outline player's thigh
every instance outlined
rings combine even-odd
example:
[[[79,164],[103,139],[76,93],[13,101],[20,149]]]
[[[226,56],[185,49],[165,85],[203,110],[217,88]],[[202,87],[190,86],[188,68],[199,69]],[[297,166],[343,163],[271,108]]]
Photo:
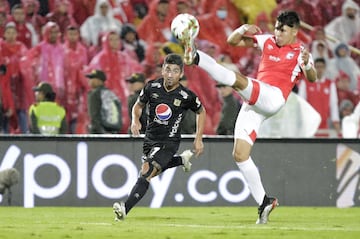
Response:
[[[235,126],[234,135],[235,139],[240,139],[244,140],[250,144],[252,146],[255,141],[260,127],[262,123],[266,118],[266,116],[256,111],[255,110],[255,106],[244,103],[242,106],[237,118]]]
[[[253,106],[256,111],[267,116],[269,116],[273,115],[279,111],[285,103],[285,100],[283,95],[280,89],[278,88],[262,82],[256,80],[259,84],[259,96],[257,100]]]
[[[152,164],[157,168],[160,173],[162,170],[167,168],[167,166],[174,156],[178,149],[178,143],[167,142],[165,143],[160,143],[152,145],[151,150],[150,149],[146,155],[146,162],[150,162]]]

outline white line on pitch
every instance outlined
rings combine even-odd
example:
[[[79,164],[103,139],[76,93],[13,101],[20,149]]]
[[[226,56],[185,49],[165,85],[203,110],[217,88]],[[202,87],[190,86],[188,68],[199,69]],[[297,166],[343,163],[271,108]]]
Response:
[[[156,224],[156,226],[169,227],[180,227],[197,228],[218,229],[257,229],[274,230],[272,229],[278,230],[307,231],[360,231],[360,228],[355,228],[357,229],[352,228],[326,227],[298,227],[294,226],[288,227],[280,226],[258,225],[241,225],[227,226],[215,225],[211,225],[191,224],[193,225],[185,224]]]
[[[109,226],[113,225],[112,223],[98,222],[80,222],[80,224],[85,225],[98,225],[105,226]]]
[[[211,225],[191,224],[193,225],[187,224],[156,224],[157,227],[171,227],[194,228],[217,229],[254,229],[275,230],[308,231],[351,231],[355,232],[360,231],[360,228],[356,228],[325,227],[297,227],[293,226],[289,227],[280,226],[258,225],[237,225],[231,226]],[[112,224],[114,223],[97,222],[81,222],[80,224],[87,225],[110,226],[114,225]]]

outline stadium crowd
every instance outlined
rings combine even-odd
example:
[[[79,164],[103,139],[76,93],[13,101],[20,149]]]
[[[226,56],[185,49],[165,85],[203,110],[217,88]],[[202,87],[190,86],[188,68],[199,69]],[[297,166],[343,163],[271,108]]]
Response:
[[[317,82],[309,84],[300,81],[294,92],[299,92],[320,114],[322,118],[317,137],[333,137],[329,132],[336,131],[335,137],[342,137],[340,124],[343,117],[352,114],[360,99],[360,19],[359,0],[257,0],[249,1],[245,4],[240,0],[79,0],[0,0],[0,101],[1,105],[0,122],[0,134],[22,134],[29,133],[29,106],[35,102],[33,88],[43,81],[51,84],[56,94],[56,101],[65,108],[68,134],[88,134],[89,119],[87,105],[87,94],[90,90],[88,80],[85,75],[95,69],[104,71],[107,77],[106,86],[117,94],[122,103],[122,128],[118,133],[127,133],[131,122],[128,105],[128,97],[132,94],[129,80],[133,74],[144,74],[146,81],[153,80],[160,76],[161,64],[166,54],[173,52],[183,54],[183,50],[170,31],[171,20],[179,13],[189,13],[196,16],[199,21],[201,29],[196,43],[198,48],[209,54],[227,67],[238,70],[249,76],[255,77],[260,55],[256,49],[236,48],[227,44],[226,39],[232,30],[245,23],[257,24],[264,33],[273,31],[272,27],[278,13],[283,10],[294,10],[298,12],[303,22],[298,38],[312,53],[317,69],[324,68]],[[215,135],[220,121],[223,102],[215,83],[206,72],[195,66],[185,66],[185,76],[190,80],[187,86],[199,96],[208,115],[204,134]]]

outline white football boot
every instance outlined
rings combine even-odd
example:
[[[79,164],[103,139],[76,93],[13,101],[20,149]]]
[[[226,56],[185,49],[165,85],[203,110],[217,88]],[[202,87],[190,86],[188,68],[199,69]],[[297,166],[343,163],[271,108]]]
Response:
[[[195,38],[197,37],[199,30],[198,24],[194,21],[197,21],[195,20],[187,22],[188,26],[184,28],[184,29],[181,35],[181,39],[178,39],[180,42],[184,47],[184,63],[187,65],[191,65],[196,55]]]
[[[259,206],[258,211],[259,216],[256,222],[256,224],[266,224],[268,221],[269,216],[272,211],[275,207],[279,205],[278,202],[277,198],[273,198],[265,196],[263,201],[262,205]]]
[[[124,220],[126,216],[126,212],[125,203],[123,202],[117,203],[119,202],[115,202],[113,205],[113,211],[115,214],[115,221]]]
[[[191,157],[192,159],[193,153],[191,150],[185,150],[184,152],[180,154],[180,155],[182,159],[183,166],[182,166],[184,171],[187,172],[189,172],[191,169],[192,163],[190,161]]]

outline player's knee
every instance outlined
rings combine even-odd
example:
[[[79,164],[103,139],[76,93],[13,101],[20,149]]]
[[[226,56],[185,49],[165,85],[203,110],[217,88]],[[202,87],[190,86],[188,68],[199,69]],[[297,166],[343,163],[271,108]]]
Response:
[[[249,144],[246,140],[238,139],[237,139],[232,153],[233,155],[234,160],[237,162],[242,162],[246,160],[250,157],[250,155],[252,144]]]
[[[141,171],[141,176],[149,180],[150,179],[155,176],[161,173],[161,167],[157,162],[153,161],[151,162],[147,162],[143,163]]]
[[[249,155],[243,152],[239,151],[233,151],[232,155],[233,155],[234,160],[237,162],[242,162],[248,159]]]
[[[154,169],[153,165],[148,162],[144,162],[141,169],[141,176],[145,178],[152,178],[150,177],[152,174]]]
[[[244,75],[238,72],[236,72],[235,75],[236,79],[234,84],[233,87],[236,90],[243,90],[247,87],[249,83],[249,79]]]

